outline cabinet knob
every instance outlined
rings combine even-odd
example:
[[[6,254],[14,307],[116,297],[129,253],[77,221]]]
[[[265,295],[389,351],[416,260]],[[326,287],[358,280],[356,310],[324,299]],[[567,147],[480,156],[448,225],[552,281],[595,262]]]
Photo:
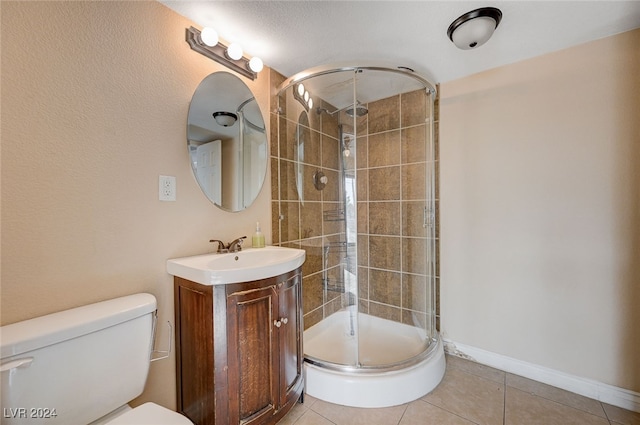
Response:
[[[288,322],[288,318],[284,317],[286,318],[283,318],[281,319],[282,323],[286,325]]]
[[[279,328],[281,327],[282,323],[280,320],[274,320],[274,325]]]

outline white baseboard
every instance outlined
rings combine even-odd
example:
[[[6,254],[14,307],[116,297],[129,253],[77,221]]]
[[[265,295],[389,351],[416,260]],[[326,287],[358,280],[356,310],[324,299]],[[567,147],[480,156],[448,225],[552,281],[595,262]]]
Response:
[[[613,386],[593,380],[576,376],[488,351],[452,341],[444,338],[445,352],[475,361],[482,364],[556,387],[632,411],[640,412],[640,393]]]

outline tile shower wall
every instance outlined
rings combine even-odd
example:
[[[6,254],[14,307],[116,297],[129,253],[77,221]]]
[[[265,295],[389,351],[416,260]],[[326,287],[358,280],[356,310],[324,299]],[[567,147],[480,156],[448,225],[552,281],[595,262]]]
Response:
[[[426,193],[427,175],[432,166],[437,170],[437,147],[435,159],[427,161],[430,138],[428,123],[430,103],[424,90],[419,90],[368,103],[369,114],[357,121],[358,133],[357,141],[358,149],[357,171],[358,187],[358,250],[360,311],[388,319],[422,327],[426,326],[427,314],[432,301],[426,297],[437,295],[427,290],[429,268],[426,261],[428,240],[426,230],[423,226],[424,209],[427,204]],[[436,238],[438,229],[436,219]]]
[[[421,91],[392,97],[368,104],[369,114],[357,119],[358,133],[355,144],[357,162],[358,274],[358,301],[362,312],[414,325],[425,325],[428,301],[425,255],[426,236],[422,225],[427,164],[425,160],[426,138],[425,118],[428,114],[425,92]],[[305,249],[307,254],[303,270],[303,305],[305,330],[346,305],[355,303],[355,299],[343,293],[342,271],[346,254],[340,243],[345,240],[340,167],[339,122],[354,122],[345,115],[318,114],[316,110],[307,111],[288,93],[277,98],[276,88],[286,79],[273,71],[272,80],[273,92],[271,110],[272,228],[273,244]],[[327,178],[327,185],[320,191],[313,185],[314,175],[321,171]],[[332,105],[324,105],[321,99],[314,99],[315,104],[333,111]]]

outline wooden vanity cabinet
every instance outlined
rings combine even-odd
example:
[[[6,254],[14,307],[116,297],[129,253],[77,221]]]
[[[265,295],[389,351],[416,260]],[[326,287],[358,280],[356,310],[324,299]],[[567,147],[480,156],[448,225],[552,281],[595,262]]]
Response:
[[[176,277],[174,281],[176,320],[176,340],[178,409],[197,425],[245,424],[250,425],[275,424],[291,409],[302,395],[303,387],[302,364],[303,359],[302,342],[301,268],[285,274],[262,280],[235,284],[207,286]]]

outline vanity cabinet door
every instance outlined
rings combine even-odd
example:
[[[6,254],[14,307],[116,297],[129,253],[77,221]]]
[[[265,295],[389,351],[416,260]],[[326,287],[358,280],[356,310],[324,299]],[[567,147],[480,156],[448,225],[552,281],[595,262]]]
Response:
[[[227,294],[227,342],[229,397],[229,424],[251,424],[266,423],[274,414],[278,405],[278,380],[273,378],[279,375],[279,358],[277,346],[277,335],[273,332],[274,324],[278,319],[278,299],[275,285],[260,288],[235,291]]]
[[[302,324],[301,293],[301,274],[295,274],[284,282],[278,283],[278,289],[280,326],[277,330],[280,348],[280,405],[284,406],[296,402],[300,395],[300,385],[302,381],[303,354],[302,349]]]
[[[261,280],[223,285],[207,286],[176,277],[175,284],[177,381],[178,385],[178,410],[186,415],[196,425],[274,425],[292,409],[303,392],[302,312],[301,307],[301,268],[282,275]]]

